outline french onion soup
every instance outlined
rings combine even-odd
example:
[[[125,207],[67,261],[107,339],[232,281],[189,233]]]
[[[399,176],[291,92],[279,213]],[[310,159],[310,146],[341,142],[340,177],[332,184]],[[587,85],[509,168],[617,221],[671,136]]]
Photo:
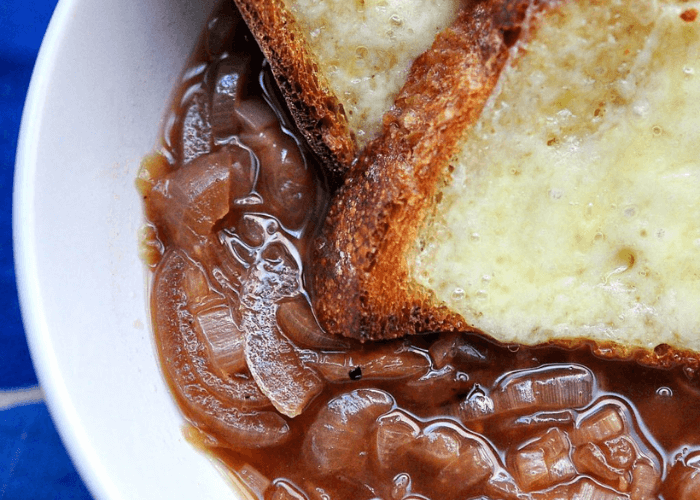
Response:
[[[700,498],[700,386],[697,363],[688,357],[653,367],[634,351],[623,359],[610,359],[593,340],[575,347],[498,343],[479,333],[432,333],[395,340],[362,343],[354,339],[328,335],[317,323],[304,276],[315,263],[315,239],[335,189],[293,125],[261,53],[231,2],[223,2],[210,19],[178,85],[157,152],[145,159],[136,184],[143,196],[148,224],[142,238],[142,255],[153,272],[150,299],[156,345],[165,378],[188,423],[187,437],[225,464],[246,497],[264,500],[573,499],[688,500]],[[564,116],[545,131],[561,133],[572,120]],[[679,12],[694,23],[693,7],[685,2]],[[667,346],[660,344],[656,353],[661,358]],[[691,70],[682,78],[697,78]]]

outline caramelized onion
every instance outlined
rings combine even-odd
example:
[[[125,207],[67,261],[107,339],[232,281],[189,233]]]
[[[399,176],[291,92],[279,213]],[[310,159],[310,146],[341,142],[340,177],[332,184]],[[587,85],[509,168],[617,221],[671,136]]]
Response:
[[[648,460],[644,458],[639,458],[632,467],[632,483],[630,491],[630,500],[651,500],[656,499],[659,488],[661,484],[661,471],[653,464]]]
[[[211,151],[211,130],[208,97],[204,92],[200,91],[194,93],[187,104],[182,125],[181,138],[182,149],[180,156],[185,164]]]
[[[700,500],[700,452],[696,452],[688,454],[684,453],[676,458],[676,461],[670,471],[663,485],[663,493],[665,498],[677,500]]]
[[[215,141],[226,140],[241,130],[243,126],[235,111],[240,104],[247,83],[250,63],[249,55],[234,54],[219,62],[212,97],[211,126]]]
[[[363,379],[396,379],[408,377],[427,372],[430,368],[430,361],[423,352],[410,346],[401,340],[373,346],[364,346],[358,350],[350,352],[319,352],[307,357],[307,363],[316,368],[325,379],[331,382],[339,382],[362,378]]]
[[[431,370],[423,374],[418,378],[408,380],[398,388],[396,394],[401,396],[404,400],[420,407],[427,400],[431,400],[434,405],[441,405],[449,401],[470,389],[472,383],[466,373],[456,370],[452,365],[447,365],[438,370]]]
[[[593,375],[589,369],[579,365],[547,365],[535,369],[531,369],[514,372],[502,378],[491,393],[497,411],[520,411],[533,409],[544,410],[551,410],[583,407],[590,403],[593,397],[594,381]]]
[[[607,461],[614,467],[622,468],[626,468],[630,467],[636,457],[636,451],[637,447],[634,443],[633,438],[624,435],[616,438],[606,440],[602,445],[602,449]]]
[[[375,389],[359,389],[342,395],[331,400],[319,413],[316,419],[309,429],[303,445],[303,456],[322,474],[341,474],[360,479],[365,475],[368,462],[367,450],[368,446],[368,435],[377,417],[391,409],[395,402],[388,393]]]
[[[509,458],[508,462],[515,478],[524,491],[542,490],[574,478],[576,474],[576,470],[569,456],[571,447],[569,440],[566,433],[557,428],[552,428],[544,434],[516,450]]]
[[[599,484],[589,478],[583,477],[577,479],[572,483],[561,485],[545,492],[540,492],[532,493],[531,499],[535,500],[562,500],[566,499],[605,500],[629,500],[629,497]]]
[[[183,280],[188,267],[195,266],[180,252],[172,250],[165,254],[156,271],[153,284],[152,305],[158,350],[172,391],[186,413],[193,413],[199,415],[196,424],[232,446],[262,447],[279,444],[288,438],[289,428],[285,420],[274,412],[260,411],[251,411],[251,409],[269,406],[269,401],[262,395],[253,381],[245,378],[236,378],[225,381],[215,374],[204,352],[205,348],[197,338],[191,326],[192,317],[187,308],[188,298],[183,292]]]
[[[518,497],[521,492],[500,464],[497,456],[488,443],[480,436],[452,422],[444,420],[433,420],[423,424],[404,410],[396,409],[378,418],[374,438],[374,449],[377,462],[386,475],[399,472],[415,479],[417,491],[425,491],[442,498],[450,492],[464,495],[490,491],[500,498]]]
[[[616,405],[606,405],[584,417],[578,422],[577,427],[573,435],[575,443],[586,443],[591,442],[596,443],[608,440],[616,437],[623,433],[625,429],[625,424],[624,419],[619,409]]]
[[[246,312],[244,321],[245,339],[245,356],[249,369],[260,389],[270,400],[277,410],[288,417],[294,417],[300,414],[304,409],[323,389],[323,384],[315,372],[302,364],[292,344],[281,336],[274,323],[274,317],[272,313],[255,312]]]
[[[438,423],[426,427],[410,452],[414,456],[435,472],[436,490],[446,491],[456,487],[460,491],[468,491],[481,483],[485,483],[492,475],[497,464],[490,448],[479,438],[465,430],[448,423]]]
[[[234,201],[247,196],[253,188],[255,173],[248,151],[236,145],[228,145],[215,153],[197,159],[163,177],[149,193],[151,201],[162,217],[168,236],[176,245],[188,250],[202,244],[202,239],[211,235],[214,225],[228,214]]]
[[[452,333],[441,337],[430,346],[429,351],[435,367],[439,369],[454,361],[470,364],[482,364],[487,362],[487,355],[477,349],[465,339],[463,334],[459,333]]]
[[[561,410],[563,411],[545,412],[537,412],[526,415],[501,419],[495,426],[499,433],[505,436],[512,436],[525,434],[530,435],[543,432],[550,428],[555,427],[570,429],[574,425],[576,418],[573,411],[569,410]]]
[[[315,206],[316,186],[311,170],[307,166],[296,141],[281,128],[275,120],[275,126],[267,126],[263,132],[257,132],[253,134],[241,134],[241,140],[253,149],[261,165],[260,178],[258,185],[259,192],[265,201],[268,213],[278,218],[285,227],[295,230],[300,229],[310,213],[309,208]]]
[[[276,318],[281,331],[297,345],[317,349],[329,349],[334,350],[347,349],[350,344],[344,340],[328,334],[319,326],[309,303],[305,296],[299,295],[291,299],[281,302],[278,307]]]
[[[243,127],[243,131],[241,135],[241,140],[257,150],[257,146],[266,144],[269,140],[265,135],[258,135],[263,133],[267,133],[267,129],[278,127],[278,123],[277,116],[269,105],[260,97],[255,96],[245,100],[241,101],[235,110],[236,117],[241,121]]]
[[[627,477],[626,470],[614,467],[609,464],[605,456],[598,446],[592,443],[586,443],[576,448],[572,456],[572,459],[578,471],[591,475],[614,488],[616,487],[623,491],[627,491],[629,485],[629,481]]]
[[[402,473],[395,476],[392,482],[392,487],[390,496],[392,500],[401,500],[407,498],[411,498],[409,494],[411,490],[411,476],[405,473]]]
[[[463,422],[469,422],[494,415],[495,411],[495,404],[493,400],[479,385],[475,385],[465,399],[458,406],[457,414]]]
[[[378,463],[381,468],[387,468],[391,466],[393,462],[404,455],[406,447],[416,439],[417,439],[421,431],[418,423],[405,412],[401,410],[395,410],[380,417],[377,421],[377,426],[374,435],[374,450]]]
[[[243,333],[233,319],[230,307],[226,304],[221,304],[196,313],[195,324],[198,332],[204,340],[208,349],[210,357],[212,363],[223,376],[242,371],[247,367],[244,354],[244,340]]]
[[[205,276],[202,270],[180,252],[176,251],[168,251],[161,262],[154,279],[154,303],[152,307],[155,325],[164,330],[158,330],[163,347],[174,350],[178,360],[182,362],[190,379],[195,380],[208,391],[224,402],[230,401],[238,409],[257,409],[271,407],[270,401],[259,391],[257,386],[249,376],[244,374],[225,380],[218,376],[207,355],[206,346],[193,327],[194,318],[192,309],[199,308],[204,301],[197,293],[205,293],[210,296]]]
[[[243,245],[249,254],[242,257],[241,261],[246,262],[247,274],[244,278],[240,298],[242,305],[252,311],[264,309],[271,310],[272,305],[282,300],[297,296],[302,291],[301,274],[301,258],[298,251],[291,240],[281,229],[276,219],[268,216],[245,214],[244,219],[250,234],[259,238],[259,242],[254,242],[251,246]],[[258,228],[253,234],[254,227]]]

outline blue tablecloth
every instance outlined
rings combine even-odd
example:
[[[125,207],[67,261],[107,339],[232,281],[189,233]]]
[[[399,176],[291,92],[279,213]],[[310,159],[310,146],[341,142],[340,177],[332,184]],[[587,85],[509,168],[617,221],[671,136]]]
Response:
[[[87,499],[91,498],[69,458],[52,423],[49,413],[43,401],[32,366],[21,320],[16,289],[12,249],[11,213],[13,177],[16,146],[22,110],[34,63],[43,35],[58,0],[0,0],[0,300],[0,408],[0,500]],[[27,389],[16,393],[16,388]]]

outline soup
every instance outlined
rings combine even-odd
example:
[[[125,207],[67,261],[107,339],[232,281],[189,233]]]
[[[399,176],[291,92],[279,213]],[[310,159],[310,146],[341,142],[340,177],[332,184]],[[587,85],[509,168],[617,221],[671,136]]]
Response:
[[[313,265],[313,241],[334,188],[295,130],[275,87],[268,67],[235,9],[226,1],[212,15],[178,85],[158,151],[145,159],[137,182],[149,223],[142,239],[143,258],[153,270],[151,303],[154,331],[164,375],[188,423],[187,437],[222,462],[252,498],[267,499],[538,499],[700,499],[700,393],[695,364],[668,362],[663,368],[646,366],[637,359],[604,360],[595,344],[571,350],[549,346],[497,345],[476,334],[433,334],[396,341],[364,344],[326,335],[316,322],[304,284],[304,270]]]

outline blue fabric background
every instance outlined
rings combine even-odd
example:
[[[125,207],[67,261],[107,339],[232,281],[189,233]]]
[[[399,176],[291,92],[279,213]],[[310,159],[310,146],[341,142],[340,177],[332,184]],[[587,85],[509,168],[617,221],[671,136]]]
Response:
[[[13,175],[17,138],[23,106],[37,52],[57,0],[0,0],[0,319],[0,391],[37,384],[23,330],[16,290],[12,248],[11,216]],[[91,498],[70,460],[53,425],[48,411],[43,402],[0,410],[0,500],[79,500]]]

